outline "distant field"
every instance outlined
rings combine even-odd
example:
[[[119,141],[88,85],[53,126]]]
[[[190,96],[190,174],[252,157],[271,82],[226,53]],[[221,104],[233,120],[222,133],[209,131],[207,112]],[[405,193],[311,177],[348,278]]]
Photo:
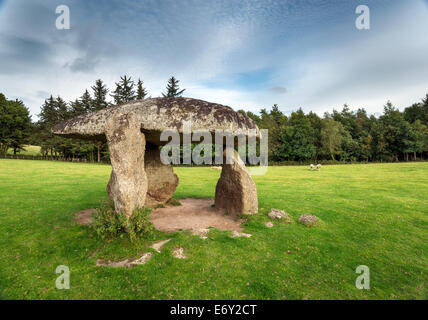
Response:
[[[321,171],[310,171],[305,167],[271,167],[266,175],[254,177],[258,189],[260,214],[249,217],[244,232],[253,234],[251,238],[230,238],[227,232],[212,229],[209,239],[204,240],[185,232],[169,235],[172,239],[160,254],[154,252],[154,256],[147,264],[128,269],[118,268],[94,267],[96,258],[116,259],[134,256],[153,249],[148,248],[149,241],[133,244],[124,239],[105,243],[89,227],[77,225],[73,219],[75,211],[98,206],[100,202],[107,199],[105,189],[112,167],[104,165],[41,161],[13,160],[0,160],[0,298],[5,299],[428,299],[428,163],[412,163],[324,166]],[[199,197],[213,197],[220,172],[209,168],[174,168],[180,179],[175,198]],[[306,228],[296,223],[290,225],[275,223],[274,228],[266,228],[267,212],[272,208],[284,209],[296,220],[303,213],[315,214],[326,223],[322,228]],[[355,288],[356,269],[360,264],[370,267],[371,280],[369,292]],[[70,290],[58,290],[55,286],[57,265],[67,265],[71,269]],[[184,247],[188,258],[181,260],[173,258],[171,252],[178,245]],[[167,236],[159,233],[155,238],[159,239]]]
[[[40,146],[24,145],[24,149],[26,150],[22,150],[19,152],[17,152],[18,155],[22,155],[37,156],[41,155],[40,152]],[[8,155],[13,155],[13,149],[9,148],[7,152]]]

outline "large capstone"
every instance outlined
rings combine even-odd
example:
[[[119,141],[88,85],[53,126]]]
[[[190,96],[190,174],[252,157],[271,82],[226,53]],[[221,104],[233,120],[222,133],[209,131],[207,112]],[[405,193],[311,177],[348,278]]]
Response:
[[[151,207],[159,204],[163,204],[170,200],[177,187],[179,179],[173,171],[172,166],[163,164],[160,159],[160,151],[159,147],[148,143],[146,146],[145,161],[145,169],[148,181],[148,187],[145,205]]]
[[[105,127],[112,167],[112,173],[107,188],[110,201],[114,206],[117,213],[123,213],[129,218],[135,209],[144,206],[147,192],[147,178],[144,167],[144,163],[145,147],[146,143],[144,134],[141,133],[140,126],[134,115],[130,114],[116,114],[109,118]]]
[[[117,114],[134,113],[137,120],[140,124],[141,130],[146,135],[146,141],[155,145],[165,145],[168,141],[161,141],[160,137],[162,132],[168,130],[176,130],[181,135],[185,130],[184,122],[190,123],[190,130],[193,132],[200,130],[210,132],[214,138],[216,130],[226,130],[235,135],[253,136],[260,137],[260,132],[255,122],[245,115],[235,111],[230,107],[201,100],[181,97],[177,98],[164,97],[139,100],[107,108],[87,114],[81,115],[58,124],[52,128],[52,132],[57,135],[68,137],[72,137],[95,140],[93,139],[105,140],[105,126],[107,121],[112,115]]]
[[[111,177],[107,187],[109,198],[117,213],[122,212],[129,217],[135,208],[164,203],[170,199],[179,182],[170,165],[161,164],[159,147],[169,143],[168,134],[165,140],[161,135],[166,132],[178,133],[182,142],[188,133],[208,132],[214,144],[217,130],[222,130],[228,135],[260,138],[260,131],[254,121],[244,114],[235,111],[229,107],[196,99],[164,97],[134,101],[78,116],[53,126],[52,132],[58,136],[104,141],[108,142],[112,167]],[[246,214],[257,212],[258,203],[256,187],[239,156],[235,153],[236,163],[223,165],[221,177],[217,184],[215,205],[233,214],[242,213]]]
[[[236,150],[227,147],[224,151],[224,155],[221,176],[216,185],[215,200],[215,208],[223,209],[230,214],[252,214],[258,212],[258,199],[256,186],[244,164]],[[227,154],[228,152],[233,163],[226,163]]]

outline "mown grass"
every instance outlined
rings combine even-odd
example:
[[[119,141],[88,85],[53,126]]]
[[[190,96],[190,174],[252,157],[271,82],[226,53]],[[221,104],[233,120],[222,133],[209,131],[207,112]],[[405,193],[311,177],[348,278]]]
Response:
[[[428,265],[428,163],[415,163],[325,166],[320,172],[310,171],[305,167],[270,167],[266,175],[254,177],[258,188],[260,214],[249,217],[244,231],[252,234],[252,238],[230,238],[228,232],[212,230],[209,239],[204,240],[185,232],[169,235],[157,232],[151,240],[173,237],[160,254],[156,252],[147,264],[128,269],[95,267],[94,263],[97,258],[116,259],[139,255],[144,252],[153,250],[147,247],[153,241],[147,240],[132,244],[126,238],[108,242],[99,239],[91,228],[74,223],[74,212],[97,206],[107,199],[105,189],[111,168],[106,165],[18,160],[0,160],[0,298],[7,299],[428,299]],[[220,172],[206,168],[174,168],[181,181],[174,198],[199,197],[213,197],[216,182]],[[287,224],[275,223],[274,228],[266,228],[264,224],[268,220],[266,213],[272,208],[284,209],[296,220],[303,213],[316,214],[324,223],[321,228],[306,228],[297,223]],[[370,290],[357,290],[355,268],[360,265],[368,265],[371,275]],[[68,265],[71,273],[69,290],[58,290],[55,286],[57,265]],[[172,250],[177,246],[185,247],[186,260],[172,258]]]
[[[19,150],[17,153],[17,155],[38,156],[42,155],[41,154],[40,152],[41,148],[40,146],[26,145],[25,145],[23,146],[24,150]],[[12,148],[9,148],[7,152],[8,155],[13,155],[14,153]]]

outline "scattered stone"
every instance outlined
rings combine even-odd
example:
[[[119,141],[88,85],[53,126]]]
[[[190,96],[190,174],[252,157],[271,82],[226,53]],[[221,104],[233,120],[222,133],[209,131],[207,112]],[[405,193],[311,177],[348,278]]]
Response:
[[[134,115],[130,114],[116,114],[109,118],[106,124],[105,130],[108,144],[112,169],[110,180],[107,187],[107,191],[110,201],[114,206],[117,213],[122,212],[129,218],[132,214],[135,208],[144,207],[148,185],[146,173],[144,169],[144,158],[146,141],[145,136],[141,131],[140,124],[137,120]]]
[[[231,237],[233,238],[240,237],[244,237],[248,238],[252,236],[251,234],[235,231],[234,230]]]
[[[82,225],[91,225],[93,221],[92,216],[96,211],[96,209],[92,209],[86,209],[75,213],[75,220],[77,224]]]
[[[220,178],[217,182],[215,196],[215,207],[219,209],[223,209],[228,213],[233,215],[242,214],[252,214],[258,212],[258,202],[256,186],[237,151],[231,148],[225,148],[223,155],[223,167]],[[233,160],[233,164],[227,164],[226,162],[228,154]]]
[[[201,229],[192,229],[191,231],[192,235],[197,235],[202,239],[207,239],[209,234],[210,230],[209,228],[205,228]]]
[[[172,239],[167,239],[165,240],[159,241],[151,245],[150,248],[151,248],[155,250],[159,253],[161,252],[160,249],[167,243]]]
[[[173,256],[174,258],[183,259],[187,258],[184,254],[184,248],[180,247],[176,247],[178,248],[175,248],[173,252]]]
[[[300,216],[298,222],[308,227],[315,226],[317,223],[318,225],[319,219],[314,215],[308,214],[304,214]]]
[[[271,222],[266,222],[265,226],[269,228],[271,228],[275,225]]]
[[[100,259],[97,260],[95,264],[96,266],[117,267],[132,267],[137,265],[141,265],[146,263],[150,260],[152,256],[152,252],[147,252],[143,254],[138,258],[133,260],[131,259],[127,259],[116,261],[107,261]]]
[[[282,210],[276,209],[273,208],[268,214],[269,218],[276,220],[283,221],[289,223],[293,222],[292,221],[291,216],[286,213]]]
[[[139,258],[130,262],[129,265],[130,267],[138,265],[140,265],[144,264],[150,260],[152,256],[152,253],[150,252],[146,252],[148,253],[145,253]]]
[[[129,261],[128,259],[123,260],[119,261],[105,261],[101,259],[97,259],[95,263],[95,266],[99,266],[114,267],[123,267],[127,266],[127,265]]]

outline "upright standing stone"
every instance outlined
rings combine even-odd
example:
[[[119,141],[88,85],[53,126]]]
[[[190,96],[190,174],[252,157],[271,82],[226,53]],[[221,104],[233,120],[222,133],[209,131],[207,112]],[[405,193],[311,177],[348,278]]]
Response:
[[[80,115],[57,124],[52,129],[53,134],[65,137],[87,139],[91,141],[107,141],[109,146],[111,161],[113,169],[107,189],[110,200],[114,205],[117,212],[123,212],[130,216],[136,207],[151,206],[167,201],[172,195],[179,180],[171,168],[160,163],[159,150],[151,146],[164,146],[169,143],[162,135],[166,131],[176,132],[183,137],[188,128],[185,122],[190,124],[191,132],[207,132],[214,140],[218,130],[224,130],[236,136],[261,138],[260,130],[253,120],[229,107],[201,100],[179,97],[164,97],[133,101],[99,110],[88,114]],[[229,213],[250,213],[257,212],[257,193],[255,185],[241,160],[232,165],[223,165],[222,176],[217,185],[216,192],[216,206],[225,208]],[[147,143],[147,156],[144,155]]]
[[[145,169],[148,181],[148,188],[145,202],[146,206],[153,206],[166,203],[172,196],[176,189],[179,180],[176,174],[174,173],[171,165],[166,165],[161,162],[160,155],[160,150],[158,146],[147,143],[145,153]]]
[[[244,164],[236,150],[232,149],[225,149],[224,154],[225,159],[227,152],[232,152],[233,164],[227,164],[224,159],[221,176],[216,186],[215,199],[215,207],[218,208],[223,209],[230,214],[248,214],[257,213],[258,209],[258,199],[256,186]]]
[[[148,183],[144,167],[145,143],[146,145],[145,137],[140,128],[140,122],[137,121],[132,113],[125,114],[116,114],[110,117],[106,124],[105,131],[109,149],[111,163],[113,168],[110,180],[107,187],[109,198],[114,205],[116,212],[123,212],[127,217],[131,216],[134,209],[144,206],[145,202]]]

